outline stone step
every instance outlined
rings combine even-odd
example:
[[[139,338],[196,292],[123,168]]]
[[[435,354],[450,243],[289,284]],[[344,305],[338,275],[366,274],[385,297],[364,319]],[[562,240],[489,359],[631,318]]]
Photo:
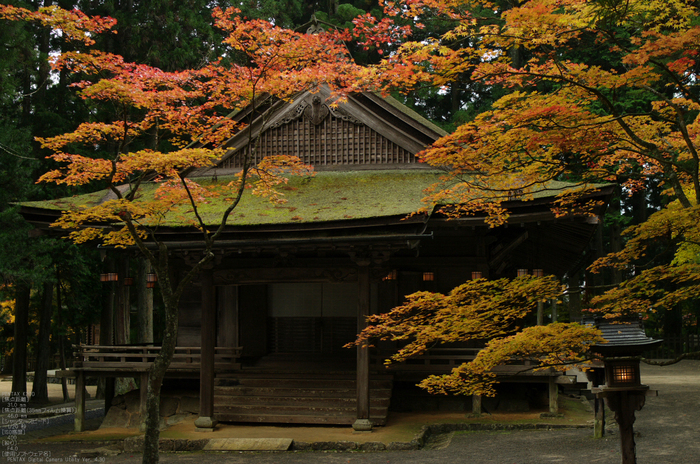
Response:
[[[277,372],[252,372],[246,371],[216,377],[214,392],[214,405],[217,419],[221,421],[234,422],[305,424],[324,425],[352,425],[356,420],[357,404],[356,374],[352,372],[323,373]],[[375,425],[385,425],[392,392],[393,380],[391,376],[384,374],[370,380],[370,414]]]

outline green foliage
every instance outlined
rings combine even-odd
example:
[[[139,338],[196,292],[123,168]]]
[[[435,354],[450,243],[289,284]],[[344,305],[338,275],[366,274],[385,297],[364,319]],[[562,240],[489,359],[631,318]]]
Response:
[[[175,2],[164,0],[136,0],[132,2],[121,2],[108,0],[101,2],[79,2],[77,7],[87,14],[114,17],[117,21],[118,34],[104,34],[96,38],[98,48],[123,56],[127,61],[145,63],[169,71],[200,67],[207,63],[217,59],[222,36],[214,27],[212,16],[214,4],[203,0],[191,0]],[[216,5],[227,7],[228,3],[217,2]]]

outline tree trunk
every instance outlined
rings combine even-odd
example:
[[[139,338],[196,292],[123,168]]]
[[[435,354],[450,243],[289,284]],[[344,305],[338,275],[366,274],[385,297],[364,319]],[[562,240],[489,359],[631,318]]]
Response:
[[[19,282],[16,287],[15,317],[14,332],[13,376],[12,387],[12,392],[26,397],[27,389],[27,363],[28,323],[30,292],[30,286]]]
[[[159,459],[160,414],[159,416],[160,393],[164,376],[173,356],[176,345],[178,328],[178,297],[164,298],[165,328],[161,350],[154,362],[148,376],[148,383],[146,413],[146,428],[144,440],[143,464],[157,464]]]
[[[508,54],[511,60],[511,66],[516,69],[519,69],[523,67],[524,61],[523,55],[523,51],[522,47],[514,45],[508,50]]]
[[[36,354],[36,363],[32,394],[32,402],[39,404],[44,404],[49,402],[47,380],[47,373],[51,356],[50,341],[52,312],[53,306],[53,284],[49,282],[44,283],[42,302],[39,313],[39,329]]]
[[[142,462],[146,464],[156,464],[159,460],[159,454],[160,418],[159,414],[161,389],[164,376],[173,356],[177,344],[178,326],[178,306],[183,289],[188,285],[192,278],[213,256],[209,250],[205,251],[206,256],[196,265],[178,282],[170,273],[171,268],[168,264],[168,251],[166,246],[161,243],[159,249],[157,273],[163,301],[165,321],[161,349],[154,361],[148,374],[144,447]]]

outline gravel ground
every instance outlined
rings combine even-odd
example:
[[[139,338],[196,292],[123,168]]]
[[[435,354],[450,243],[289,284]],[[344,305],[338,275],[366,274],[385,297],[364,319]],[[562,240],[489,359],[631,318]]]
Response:
[[[569,429],[571,430],[456,433],[441,437],[430,447],[419,451],[345,452],[218,453],[203,453],[161,454],[161,462],[210,464],[219,463],[262,464],[337,464],[428,464],[467,463],[471,464],[492,463],[542,464],[547,463],[587,464],[591,463],[616,464],[620,462],[618,435],[610,432],[604,439],[594,440],[590,429]],[[638,464],[677,464],[700,463],[700,432],[697,427],[700,408],[700,361],[686,360],[676,365],[664,367],[643,366],[642,380],[659,393],[659,397],[649,397],[643,410],[637,413],[637,420],[635,424]],[[81,462],[140,463],[140,456],[126,453],[96,456],[86,451],[103,445],[98,444],[52,443],[20,444],[20,451],[39,451],[50,454],[51,460],[41,456],[25,462],[75,462],[76,456]]]

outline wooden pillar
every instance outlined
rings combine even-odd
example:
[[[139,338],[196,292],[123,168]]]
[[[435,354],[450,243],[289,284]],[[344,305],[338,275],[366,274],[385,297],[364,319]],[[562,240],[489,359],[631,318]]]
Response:
[[[74,428],[75,432],[83,432],[85,429],[85,399],[86,395],[85,388],[85,374],[82,370],[78,370],[76,374],[77,374],[75,386],[75,403],[76,407],[74,417]]]
[[[114,314],[116,294],[116,282],[106,282],[104,303],[101,314],[100,325],[99,340],[95,344],[106,346],[110,346],[114,345]],[[100,377],[98,380],[98,393],[101,389],[104,393],[105,407],[105,415],[109,410],[115,395],[115,377]],[[116,272],[116,266],[112,257],[108,254],[104,272]]]
[[[214,418],[214,357],[216,338],[216,322],[215,289],[213,282],[213,270],[203,270],[201,278],[202,297],[201,318],[201,357],[200,380],[200,405],[199,418],[195,421],[196,431],[213,431],[218,423]]]
[[[582,298],[580,284],[580,271],[577,271],[570,275],[569,284],[569,316],[571,322],[580,322],[582,318]]]
[[[542,301],[538,301],[537,304],[537,325],[539,326],[543,326],[544,324],[544,305]]]
[[[146,258],[140,258],[138,265],[138,271],[136,281],[137,303],[138,343],[153,343],[153,289],[147,287],[146,282],[147,274],[151,272],[151,264]]]
[[[354,431],[372,431],[372,426],[370,419],[369,364],[369,350],[367,347],[357,346],[357,416],[353,426]],[[370,313],[370,282],[369,263],[359,263],[358,272],[358,305],[357,328],[359,334],[367,325],[367,318]]]
[[[124,279],[128,276],[129,270],[129,258],[126,256],[118,256],[117,263],[117,271],[119,276],[119,280],[116,284],[116,300],[114,308],[114,327],[115,345],[121,345],[130,344],[130,318],[129,287],[124,285]]]
[[[130,316],[130,287],[125,285],[125,279],[129,274],[130,266],[129,264],[130,260],[128,256],[121,254],[117,257],[117,270],[119,279],[116,283],[116,296],[114,310],[114,345],[129,345],[131,341]],[[136,384],[133,377],[117,377],[113,379],[115,386],[115,394],[122,395],[136,389]]]
[[[552,414],[558,414],[558,386],[556,382],[556,378],[551,376],[549,378],[549,412]]]

